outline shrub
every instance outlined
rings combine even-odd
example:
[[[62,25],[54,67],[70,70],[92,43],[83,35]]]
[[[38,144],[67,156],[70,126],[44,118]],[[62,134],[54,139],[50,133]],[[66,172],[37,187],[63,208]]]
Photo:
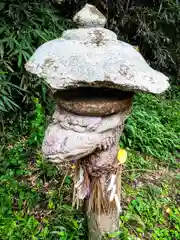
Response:
[[[176,99],[166,99],[166,96],[155,96],[148,94],[137,94],[134,100],[134,104],[132,113],[130,117],[128,118],[122,138],[121,137],[122,144],[140,152],[148,154],[164,161],[168,161],[171,160],[175,164],[177,163],[173,157],[176,158],[179,150],[180,142],[180,135],[179,137],[180,129],[180,125],[179,118],[180,120],[179,106],[180,106],[178,98]]]
[[[50,1],[25,1],[21,0],[15,1],[11,0],[1,6],[0,11],[0,20],[1,24],[0,31],[0,106],[1,112],[6,112],[12,110],[16,111],[17,106],[29,108],[32,101],[32,97],[36,96],[40,98],[41,102],[46,102],[48,93],[46,85],[39,79],[27,73],[24,68],[24,64],[30,57],[38,46],[49,40],[59,37],[64,29],[71,27],[71,22],[61,17],[58,12],[50,3]]]

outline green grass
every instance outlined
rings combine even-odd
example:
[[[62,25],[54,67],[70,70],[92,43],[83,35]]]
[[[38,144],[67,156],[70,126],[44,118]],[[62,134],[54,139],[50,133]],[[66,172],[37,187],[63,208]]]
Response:
[[[173,93],[169,91],[166,95],[160,96],[156,96],[144,94],[137,94],[134,100],[134,104],[132,113],[126,124],[125,130],[120,142],[128,150],[128,159],[123,174],[123,189],[122,193],[123,203],[123,213],[121,217],[119,239],[126,240],[140,239],[167,240],[171,240],[180,239],[178,234],[180,225],[179,216],[180,210],[178,206],[180,199],[178,189],[178,182],[180,175],[178,171],[179,167],[179,152],[180,142],[179,143],[180,114],[179,97],[174,88]],[[71,207],[71,198],[72,180],[70,176],[66,177],[63,187],[60,189],[63,176],[56,168],[44,160],[41,153],[41,144],[47,124],[46,118],[41,105],[37,98],[34,101],[34,110],[22,120],[5,127],[5,134],[1,136],[0,161],[0,239],[7,240],[21,240],[25,239],[38,240],[51,240],[87,239],[87,228],[84,213],[75,211]]]

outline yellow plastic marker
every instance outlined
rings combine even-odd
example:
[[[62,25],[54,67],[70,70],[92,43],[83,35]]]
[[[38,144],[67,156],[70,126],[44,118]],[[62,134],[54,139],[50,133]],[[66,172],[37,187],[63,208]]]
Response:
[[[124,164],[126,162],[127,158],[127,151],[125,149],[121,149],[118,151],[117,158],[120,164]]]

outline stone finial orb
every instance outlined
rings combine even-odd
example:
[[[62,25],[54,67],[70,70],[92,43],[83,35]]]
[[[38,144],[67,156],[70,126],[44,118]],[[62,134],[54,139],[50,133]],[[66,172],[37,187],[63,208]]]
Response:
[[[78,25],[82,27],[104,27],[105,24],[107,20],[106,19],[102,13],[94,6],[89,4],[86,4],[83,9],[76,13],[73,19],[74,22]]]

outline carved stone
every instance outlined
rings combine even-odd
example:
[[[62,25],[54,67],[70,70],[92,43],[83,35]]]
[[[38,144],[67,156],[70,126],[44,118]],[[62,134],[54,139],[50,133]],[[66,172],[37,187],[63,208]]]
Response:
[[[73,21],[77,23],[79,26],[88,27],[97,27],[99,26],[104,27],[105,23],[106,23],[106,19],[102,13],[95,7],[93,5],[87,4],[86,4],[82,10],[75,14]]]
[[[27,63],[25,67],[28,71],[44,78],[51,87],[56,90],[69,88],[82,87],[105,87],[118,89],[126,91],[137,91],[157,93],[162,93],[169,87],[168,79],[165,75],[151,68],[146,62],[140,53],[134,49],[134,47],[127,43],[117,40],[116,34],[109,30],[102,27],[105,22],[105,19],[94,6],[87,4],[80,12],[75,15],[74,19],[87,28],[72,29],[65,31],[61,38],[50,41],[39,47]]]
[[[42,149],[45,156],[51,161],[56,163],[60,163],[63,161],[68,161],[77,160],[89,155],[97,149],[107,149],[115,143],[119,135],[119,133],[117,137],[117,127],[123,126],[125,121],[130,113],[131,107],[127,106],[125,110],[121,112],[108,116],[101,117],[82,116],[75,114],[71,113],[58,107],[53,116],[53,122],[51,123],[46,131],[43,143]]]
[[[115,113],[122,112],[131,107],[133,94],[132,92],[125,92],[114,89],[110,90],[105,88],[106,89],[92,88],[77,88],[75,92],[74,89],[63,91],[59,91],[55,93],[55,98],[58,105],[66,110],[79,115],[86,116],[104,116],[111,115]]]

